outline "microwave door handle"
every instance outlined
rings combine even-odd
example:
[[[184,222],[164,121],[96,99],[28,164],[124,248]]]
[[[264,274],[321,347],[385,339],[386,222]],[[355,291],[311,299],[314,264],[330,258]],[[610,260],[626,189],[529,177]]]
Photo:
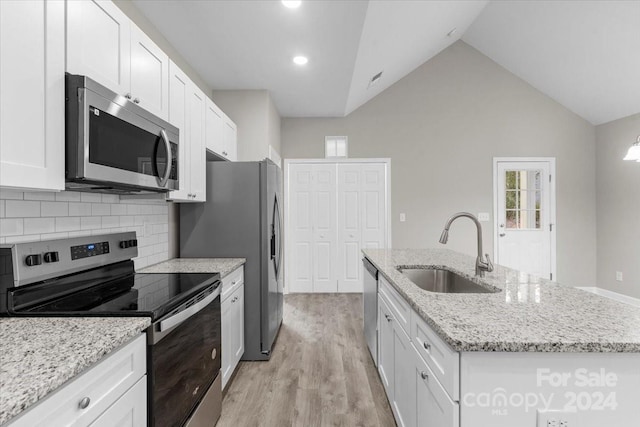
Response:
[[[159,330],[161,332],[165,331],[178,325],[196,314],[207,306],[221,294],[221,285],[208,296],[197,303],[192,305],[184,310],[164,320],[160,321]]]
[[[160,135],[163,140],[164,141],[167,153],[167,160],[165,173],[160,182],[160,187],[165,187],[170,175],[173,161],[172,156],[171,148],[169,139],[164,129],[160,130]],[[156,160],[156,167],[157,165],[157,158]]]

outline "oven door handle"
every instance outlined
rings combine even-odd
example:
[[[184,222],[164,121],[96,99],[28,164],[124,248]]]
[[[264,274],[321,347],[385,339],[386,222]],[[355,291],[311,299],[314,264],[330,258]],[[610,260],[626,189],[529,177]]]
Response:
[[[178,325],[199,312],[221,295],[221,286],[218,286],[212,293],[200,301],[194,304],[182,311],[164,320],[160,321],[159,326],[159,331],[162,332],[172,328]]]

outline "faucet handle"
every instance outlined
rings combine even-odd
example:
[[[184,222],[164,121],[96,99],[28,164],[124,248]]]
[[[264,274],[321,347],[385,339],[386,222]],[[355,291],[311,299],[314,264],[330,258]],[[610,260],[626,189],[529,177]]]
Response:
[[[489,256],[489,254],[485,254],[486,260],[486,271],[491,272],[494,270],[494,266]]]

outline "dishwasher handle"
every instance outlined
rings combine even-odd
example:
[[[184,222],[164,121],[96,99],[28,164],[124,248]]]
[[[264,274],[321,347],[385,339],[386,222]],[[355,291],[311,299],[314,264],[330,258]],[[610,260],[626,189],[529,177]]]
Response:
[[[366,258],[363,258],[363,264],[367,271],[375,278],[376,282],[378,278],[378,271],[376,267]]]

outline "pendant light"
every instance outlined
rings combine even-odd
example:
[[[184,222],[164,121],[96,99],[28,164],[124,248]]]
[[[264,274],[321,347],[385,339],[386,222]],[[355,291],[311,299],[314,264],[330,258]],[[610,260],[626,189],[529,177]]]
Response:
[[[639,135],[636,141],[629,149],[626,156],[625,156],[623,160],[628,160],[640,162],[640,137]]]

